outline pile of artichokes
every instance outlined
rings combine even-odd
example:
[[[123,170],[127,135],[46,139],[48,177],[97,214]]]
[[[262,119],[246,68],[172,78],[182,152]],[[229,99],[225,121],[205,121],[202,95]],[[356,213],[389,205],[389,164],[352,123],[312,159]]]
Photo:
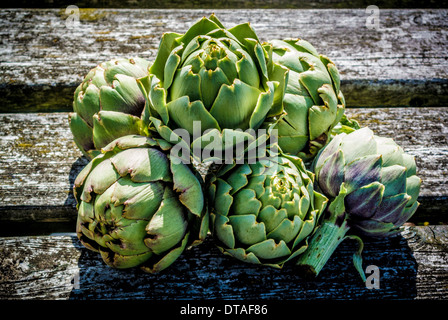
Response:
[[[341,241],[347,238],[357,239],[361,245],[353,261],[363,277],[360,254],[363,237],[380,237],[399,232],[402,225],[416,212],[421,181],[416,175],[416,161],[391,139],[376,136],[372,131],[345,117],[345,100],[341,91],[339,71],[330,59],[318,53],[310,43],[300,39],[273,40],[262,43],[248,22],[228,29],[213,15],[195,22],[184,34],[164,33],[156,57],[152,63],[141,58],[120,58],[101,63],[89,72],[76,90],[69,120],[75,143],[90,162],[79,174],[74,185],[78,214],[76,233],[86,248],[99,252],[105,263],[116,268],[140,267],[144,271],[154,273],[167,268],[188,248],[201,243],[209,234],[221,252],[245,262],[281,268],[285,264],[298,264],[297,270],[317,275]],[[207,174],[201,175],[193,163],[214,162]]]

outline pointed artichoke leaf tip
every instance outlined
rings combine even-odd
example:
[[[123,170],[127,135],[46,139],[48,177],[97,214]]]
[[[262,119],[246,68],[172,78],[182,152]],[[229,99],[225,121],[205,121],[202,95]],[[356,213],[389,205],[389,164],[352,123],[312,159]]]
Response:
[[[329,211],[331,215],[330,220],[334,223],[340,225],[342,225],[343,221],[347,218],[346,214],[345,205],[345,198],[348,194],[347,190],[343,182],[340,187],[340,189],[339,193],[336,197],[330,204],[328,208]]]

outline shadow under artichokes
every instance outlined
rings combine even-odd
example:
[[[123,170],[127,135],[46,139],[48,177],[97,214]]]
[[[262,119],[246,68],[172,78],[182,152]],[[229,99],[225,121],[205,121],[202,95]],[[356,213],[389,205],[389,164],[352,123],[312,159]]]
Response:
[[[105,263],[116,268],[127,268],[139,266],[142,270],[152,273],[158,272],[168,267],[179,257],[187,246],[199,244],[205,239],[208,229],[208,219],[207,206],[204,198],[202,178],[192,166],[185,164],[179,159],[171,158],[169,152],[171,145],[165,141],[134,135],[129,135],[115,140],[102,149],[102,153],[93,159],[79,174],[75,181],[74,190],[78,210],[77,231],[78,238],[87,248],[100,253]]]

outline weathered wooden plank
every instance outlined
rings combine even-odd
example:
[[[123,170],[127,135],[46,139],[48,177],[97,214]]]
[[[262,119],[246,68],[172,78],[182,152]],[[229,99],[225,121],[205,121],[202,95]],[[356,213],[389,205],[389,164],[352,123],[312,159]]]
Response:
[[[371,109],[348,109],[346,114],[354,119],[358,120],[361,125],[370,127],[378,135],[392,138],[411,154],[416,157],[418,174],[423,179],[420,200],[421,206],[414,218],[421,221],[444,222],[448,221],[446,214],[448,206],[448,115],[443,109],[409,108],[402,108],[398,110],[391,108]]]
[[[193,1],[175,0],[147,0],[139,1],[129,0],[125,1],[115,0],[88,1],[82,0],[78,1],[68,0],[60,0],[56,2],[53,0],[47,0],[31,1],[19,0],[2,6],[14,8],[56,8],[54,7],[64,8],[70,5],[75,5],[81,8],[152,8],[157,9],[161,8],[174,9],[201,9],[205,8],[214,9],[222,9],[229,8],[240,9],[244,8],[249,9],[262,8],[266,9],[271,8],[295,8],[306,9],[339,8],[365,8],[370,5],[377,5],[383,8],[444,8],[448,7],[447,1],[427,0],[409,0],[405,1],[401,0],[356,0],[352,1],[342,0],[253,0],[249,1],[233,0],[217,1],[219,0],[197,0]]]
[[[27,114],[0,114],[0,220],[11,221],[71,222],[76,218],[75,203],[71,190],[76,176],[88,162],[77,149],[73,142],[71,133],[68,127],[68,113],[47,113],[39,114],[29,113]],[[423,180],[420,197],[421,205],[415,217],[419,217],[420,221],[445,222],[448,208],[448,108],[395,108],[371,109],[358,108],[347,110],[347,115],[357,120],[363,125],[372,128],[377,134],[388,137],[392,137],[410,153],[416,156],[418,171]]]
[[[447,226],[407,227],[401,235],[379,240],[367,240],[363,253],[363,268],[373,264],[380,270],[379,289],[367,289],[350,261],[356,245],[351,242],[343,242],[316,279],[305,279],[293,265],[280,270],[246,264],[219,253],[209,237],[203,244],[186,252],[169,268],[156,275],[146,274],[138,269],[116,270],[105,265],[99,255],[82,247],[75,236],[59,236],[0,238],[0,299],[135,299],[158,300],[192,299],[299,300],[330,299],[448,299],[448,229]]]
[[[225,25],[232,26],[239,23],[250,22],[262,41],[277,38],[300,37],[309,41],[321,52],[334,60],[341,72],[342,88],[349,106],[448,106],[448,60],[447,9],[380,10],[375,28],[366,28],[366,22],[371,21],[372,13],[362,9],[321,10],[259,9],[234,11],[201,9],[194,10],[118,9],[81,9],[78,24],[72,23],[64,9],[5,9],[0,12],[0,42],[2,46],[0,53],[0,112],[15,112],[49,110],[67,111],[71,109],[72,93],[89,69],[101,62],[119,56],[139,56],[152,60],[155,56],[162,33],[171,31],[185,32],[194,21],[215,11]]]

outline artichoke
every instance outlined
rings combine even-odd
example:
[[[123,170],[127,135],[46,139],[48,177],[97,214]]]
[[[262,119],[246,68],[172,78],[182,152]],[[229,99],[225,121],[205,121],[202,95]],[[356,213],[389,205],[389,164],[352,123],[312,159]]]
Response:
[[[328,199],[313,189],[313,174],[305,169],[303,161],[297,157],[280,154],[277,158],[273,157],[248,163],[223,165],[210,179],[207,184],[209,195],[210,229],[219,249],[224,253],[245,262],[281,268],[285,262],[293,259],[302,253],[307,247],[307,239],[314,231],[320,217],[326,206]]]
[[[74,193],[77,201],[78,217],[76,230],[78,237],[85,247],[100,253],[106,264],[116,268],[127,268],[139,266],[146,272],[154,273],[163,270],[174,262],[181,254],[187,245],[195,245],[205,239],[208,229],[207,207],[204,199],[202,179],[193,168],[175,159],[171,159],[169,153],[170,145],[164,141],[135,135],[129,135],[115,140],[103,148],[103,153],[94,158],[80,173],[74,183]]]
[[[283,107],[286,114],[278,122],[275,127],[278,131],[278,143],[283,152],[290,154],[297,155],[306,160],[312,159],[316,154],[329,140],[331,130],[342,118],[345,108],[345,100],[340,88],[340,76],[335,64],[328,58],[319,54],[313,46],[305,40],[297,39],[289,39],[285,40],[273,40],[269,42],[273,49],[273,61],[289,70],[283,103]]]
[[[148,75],[149,61],[139,58],[126,59],[122,58],[103,62],[89,72],[74,93],[73,112],[69,114],[70,127],[76,144],[86,157],[91,159],[100,153],[100,149],[119,137],[132,134],[148,136],[149,115],[146,105],[146,101],[135,79]]]
[[[210,18],[203,18],[196,23],[184,34],[166,33],[161,40],[157,56],[150,70],[150,75],[139,80],[141,88],[148,100],[150,107],[151,119],[158,133],[166,140],[177,143],[182,139],[190,150],[205,150],[209,147],[208,151],[221,150],[234,150],[235,144],[255,141],[258,135],[254,133],[263,123],[265,119],[282,113],[282,98],[287,70],[271,62],[272,51],[268,45],[262,46],[256,34],[248,23],[238,25],[227,30],[213,14]],[[196,159],[202,160],[202,154],[193,153]]]
[[[314,161],[313,168],[316,178],[316,188],[330,199],[327,216],[310,243],[310,248],[300,259],[300,264],[305,265],[313,272],[318,273],[334,250],[344,238],[346,234],[362,243],[360,236],[383,237],[399,232],[401,227],[416,211],[419,204],[417,200],[422,180],[416,175],[416,164],[413,156],[407,154],[390,138],[378,137],[368,128],[362,128],[347,134],[343,133],[336,135],[333,139],[318,155]],[[360,254],[362,249],[362,244],[359,251],[355,256],[355,264],[363,277]]]

